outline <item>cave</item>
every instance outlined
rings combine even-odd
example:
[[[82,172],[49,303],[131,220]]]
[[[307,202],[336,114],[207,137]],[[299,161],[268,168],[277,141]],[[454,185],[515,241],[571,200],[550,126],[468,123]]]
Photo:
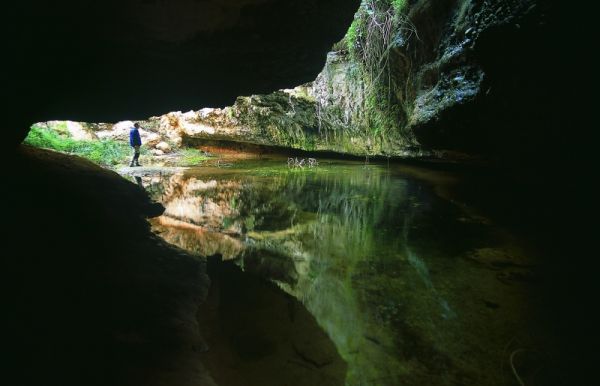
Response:
[[[5,38],[4,127],[8,173],[3,195],[8,218],[3,257],[5,333],[3,384],[16,385],[516,385],[588,384],[594,349],[592,311],[595,292],[591,256],[587,250],[589,202],[584,197],[586,152],[564,140],[583,132],[584,123],[570,114],[579,79],[567,82],[556,74],[578,73],[569,55],[556,53],[556,47],[577,43],[558,5],[539,0],[310,0],[302,1],[270,0],[87,0],[11,2],[3,28]],[[109,163],[74,151],[73,127],[86,135],[86,141],[112,141],[127,154]],[[142,167],[130,167],[126,135],[134,121],[142,124]],[[33,146],[48,133],[72,147]]]

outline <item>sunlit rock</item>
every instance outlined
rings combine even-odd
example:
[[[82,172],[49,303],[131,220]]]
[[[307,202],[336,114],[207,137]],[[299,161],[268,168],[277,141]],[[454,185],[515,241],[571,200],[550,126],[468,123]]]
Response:
[[[94,140],[98,138],[92,131],[84,127],[81,123],[77,122],[70,121],[66,121],[66,128],[69,133],[71,138],[75,140]]]
[[[155,146],[156,149],[160,150],[163,154],[171,152],[172,148],[171,147],[167,142],[163,141],[162,141],[155,145]]]

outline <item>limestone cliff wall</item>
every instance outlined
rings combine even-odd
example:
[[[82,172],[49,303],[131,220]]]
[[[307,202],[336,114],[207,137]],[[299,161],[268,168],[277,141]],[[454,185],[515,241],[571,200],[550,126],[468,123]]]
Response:
[[[169,114],[153,120],[176,141],[186,137],[238,141],[311,150],[326,150],[358,155],[364,154],[409,157],[451,157],[461,153],[490,154],[522,126],[532,123],[523,118],[529,116],[522,103],[538,94],[542,80],[534,70],[544,58],[538,54],[545,27],[545,9],[535,0],[447,0],[441,1],[421,0],[405,2],[402,8],[393,8],[393,1],[363,1],[348,35],[328,53],[324,68],[314,81],[291,90],[281,90],[270,94],[241,97],[230,107]],[[388,30],[383,42],[366,37],[371,12],[387,15]],[[378,43],[383,46],[375,60],[368,60],[365,45]]]

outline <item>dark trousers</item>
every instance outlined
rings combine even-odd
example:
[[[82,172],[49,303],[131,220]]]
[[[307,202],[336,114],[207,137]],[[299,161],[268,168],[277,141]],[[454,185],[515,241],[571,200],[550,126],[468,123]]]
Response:
[[[134,146],[133,145],[134,154],[130,164],[130,166],[139,165],[138,159],[140,155],[140,146],[138,145]]]

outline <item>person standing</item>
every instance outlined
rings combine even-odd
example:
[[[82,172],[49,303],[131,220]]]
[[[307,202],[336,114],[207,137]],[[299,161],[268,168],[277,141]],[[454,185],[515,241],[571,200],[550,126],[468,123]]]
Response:
[[[142,144],[140,135],[139,130],[140,124],[136,122],[133,128],[132,127],[129,134],[129,138],[130,146],[134,149],[134,154],[132,159],[130,163],[130,167],[137,166],[141,166],[138,161],[140,154],[140,148]]]

